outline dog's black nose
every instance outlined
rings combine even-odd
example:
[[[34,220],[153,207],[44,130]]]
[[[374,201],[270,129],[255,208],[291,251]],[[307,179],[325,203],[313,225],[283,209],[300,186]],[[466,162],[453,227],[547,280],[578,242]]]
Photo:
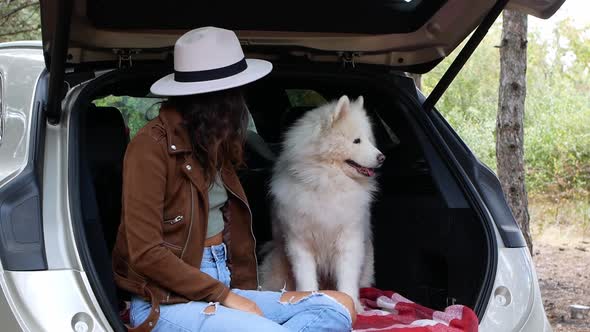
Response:
[[[386,157],[383,154],[379,153],[381,154],[377,155],[377,161],[381,164],[383,163]]]

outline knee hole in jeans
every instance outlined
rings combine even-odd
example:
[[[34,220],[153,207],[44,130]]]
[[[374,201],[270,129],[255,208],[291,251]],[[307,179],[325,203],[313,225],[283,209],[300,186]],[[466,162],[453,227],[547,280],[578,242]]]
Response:
[[[279,301],[283,304],[295,304],[314,296],[325,296],[331,299],[343,307],[348,313],[353,323],[356,321],[356,311],[355,307],[354,302],[351,297],[344,293],[336,291],[324,290],[326,291],[300,292],[283,292]]]
[[[205,315],[213,315],[216,313],[219,303],[217,302],[210,302],[208,306],[203,309],[201,313]]]

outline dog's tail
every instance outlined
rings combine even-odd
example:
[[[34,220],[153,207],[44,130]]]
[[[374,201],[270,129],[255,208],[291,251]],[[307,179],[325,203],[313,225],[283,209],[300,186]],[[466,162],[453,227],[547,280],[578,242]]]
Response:
[[[267,242],[262,245],[259,251],[259,255],[262,257],[266,257],[272,251],[274,247],[274,243],[272,240]]]
[[[289,289],[293,288],[293,283],[290,277],[289,265],[287,264],[283,249],[273,241],[269,241],[261,246],[260,253],[262,260],[258,270],[260,285],[263,290],[276,291],[280,291],[285,288],[286,284]]]
[[[258,269],[258,276],[260,284],[259,286],[266,290],[267,290],[269,279],[272,279],[274,258],[272,253],[274,246],[273,240],[267,242],[262,245],[259,251],[259,255],[261,258],[258,263],[259,263]]]

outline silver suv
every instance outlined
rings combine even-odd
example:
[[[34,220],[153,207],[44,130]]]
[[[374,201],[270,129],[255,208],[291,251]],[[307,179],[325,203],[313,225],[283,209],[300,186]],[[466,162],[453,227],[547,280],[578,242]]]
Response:
[[[507,205],[496,176],[478,160],[433,106],[505,6],[540,17],[550,17],[564,0],[398,0],[359,2],[352,5],[304,0],[293,3],[219,3],[135,1],[41,0],[43,42],[0,43],[0,319],[3,331],[123,331],[127,296],[113,284],[110,254],[119,223],[122,160],[127,144],[137,130],[157,114],[160,100],[149,94],[150,84],[172,69],[171,57],[177,36],[196,26],[214,25],[237,30],[247,54],[272,61],[276,68],[270,76],[246,88],[246,96],[257,130],[250,132],[247,143],[247,165],[240,173],[254,216],[254,230],[260,246],[271,237],[266,185],[283,130],[306,111],[341,94],[364,95],[375,129],[379,149],[388,156],[378,183],[381,190],[372,211],[375,237],[376,287],[394,290],[426,306],[439,310],[457,302],[471,307],[479,317],[481,331],[550,331],[542,304],[534,267],[522,236]],[[469,41],[431,96],[425,97],[405,73],[425,73],[435,66],[473,32]]]

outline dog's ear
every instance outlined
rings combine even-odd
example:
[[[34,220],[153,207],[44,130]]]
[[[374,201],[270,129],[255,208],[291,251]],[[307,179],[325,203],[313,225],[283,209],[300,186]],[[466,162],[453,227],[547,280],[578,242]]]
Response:
[[[345,116],[348,111],[349,113],[350,106],[350,102],[349,98],[345,95],[343,95],[338,101],[336,106],[332,114],[332,124],[336,123],[337,122]]]
[[[359,108],[363,108],[364,104],[364,99],[362,95],[359,95],[357,99],[354,102]]]

